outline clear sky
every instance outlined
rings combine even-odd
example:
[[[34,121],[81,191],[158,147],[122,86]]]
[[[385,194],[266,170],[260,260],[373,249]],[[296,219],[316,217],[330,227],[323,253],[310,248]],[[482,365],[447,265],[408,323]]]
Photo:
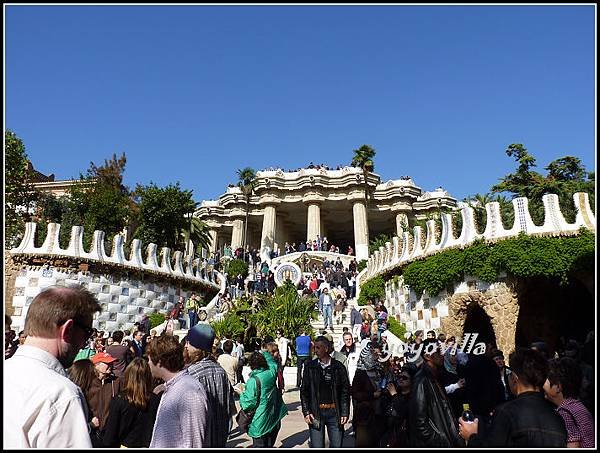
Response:
[[[596,125],[595,60],[595,9],[594,5],[562,6],[191,6],[5,6],[5,128],[13,130],[23,141],[36,169],[60,179],[76,177],[93,163],[100,164],[114,153],[126,152],[125,183],[130,187],[152,181],[162,186],[179,181],[183,188],[193,190],[195,200],[216,199],[236,178],[236,170],[248,166],[258,170],[273,166],[291,170],[312,162],[334,166],[349,163],[354,149],[366,143],[376,148],[375,169],[384,182],[408,174],[423,191],[441,186],[459,199],[478,192],[485,193],[503,175],[515,170],[517,164],[503,152],[510,143],[523,143],[537,159],[539,172],[552,160],[567,155],[579,156],[589,171],[595,168]]]

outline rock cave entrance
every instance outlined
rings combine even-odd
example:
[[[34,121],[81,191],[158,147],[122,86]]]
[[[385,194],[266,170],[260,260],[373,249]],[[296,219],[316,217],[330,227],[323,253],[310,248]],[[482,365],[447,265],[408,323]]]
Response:
[[[595,329],[595,322],[593,282],[591,288],[580,280],[572,279],[567,285],[560,285],[558,280],[543,278],[531,278],[519,281],[517,291],[520,309],[516,327],[515,342],[517,347],[529,347],[533,341],[546,341],[550,354],[554,354],[560,343],[560,338],[573,339],[583,343],[588,332]]]
[[[467,307],[467,311],[463,329],[463,336],[468,333],[477,333],[478,335],[476,342],[483,342],[487,344],[490,343],[495,347],[497,346],[496,336],[489,316],[479,304],[473,302]]]

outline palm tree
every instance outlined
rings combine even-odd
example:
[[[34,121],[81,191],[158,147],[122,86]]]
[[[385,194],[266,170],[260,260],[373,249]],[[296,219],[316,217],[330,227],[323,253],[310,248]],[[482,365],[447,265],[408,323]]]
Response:
[[[484,231],[478,231],[485,227],[486,217],[486,210],[485,205],[495,200],[490,193],[483,194],[477,193],[474,196],[468,197],[464,199],[473,209],[478,232],[482,233]]]
[[[190,219],[189,229],[182,232],[183,238],[187,248],[190,240],[196,246],[195,250],[190,250],[190,254],[194,255],[195,253],[200,251],[202,248],[209,249],[211,242],[211,238],[209,228],[202,220],[192,215]]]
[[[246,203],[246,212],[244,229],[243,248],[243,258],[245,262],[247,234],[249,211],[250,206],[249,204],[251,195],[254,189],[256,182],[256,172],[253,168],[249,167],[245,167],[245,168],[237,170],[238,182],[238,186],[242,191],[244,195]]]
[[[500,206],[500,211],[502,223],[505,228],[508,229],[512,228],[514,221],[514,210],[513,206],[512,201],[507,199],[506,197],[501,195],[497,195],[492,201],[498,202]]]
[[[365,144],[360,147],[360,148],[353,150],[354,155],[351,164],[352,166],[362,168],[365,187],[365,202],[368,207],[368,195],[369,189],[367,179],[369,172],[374,170],[374,166],[373,159],[376,153],[375,149],[370,146]]]
[[[179,236],[184,245],[185,254],[190,254],[194,256],[196,252],[200,252],[202,248],[209,249],[211,241],[210,231],[205,222],[194,216],[194,213],[200,204],[192,201],[193,205],[190,205],[190,210],[187,215],[188,221],[188,228],[179,231]],[[190,241],[196,246],[194,251],[190,247]]]

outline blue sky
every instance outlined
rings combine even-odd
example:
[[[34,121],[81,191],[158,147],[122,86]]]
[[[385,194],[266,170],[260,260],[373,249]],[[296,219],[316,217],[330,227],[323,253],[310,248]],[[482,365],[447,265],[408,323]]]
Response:
[[[236,177],[236,169],[248,166],[259,169],[277,165],[288,170],[316,162],[334,166],[350,162],[353,149],[368,143],[376,149],[375,167],[384,182],[408,174],[423,191],[441,186],[457,198],[485,191],[517,165],[503,152],[510,143],[523,143],[537,159],[539,172],[551,161],[568,154],[578,156],[589,170],[595,169],[595,6],[210,6],[5,6],[5,128],[13,130],[23,141],[36,169],[61,179],[76,177],[93,162],[99,164],[114,153],[125,152],[128,160],[124,181],[131,187],[152,181],[161,186],[179,181],[184,189],[193,189],[196,201],[217,198]]]

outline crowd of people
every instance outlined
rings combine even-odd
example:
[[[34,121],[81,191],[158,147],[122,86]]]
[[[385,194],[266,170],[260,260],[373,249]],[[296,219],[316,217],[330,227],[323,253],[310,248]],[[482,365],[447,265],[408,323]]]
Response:
[[[348,166],[346,165],[339,165],[334,168],[327,165],[323,163],[319,164],[315,164],[311,162],[305,167],[301,167],[294,169],[285,170],[279,167],[267,167],[262,171],[273,171],[294,172],[298,172],[304,169],[333,170],[340,170]],[[230,185],[230,187],[232,186],[234,185]]]
[[[310,263],[301,263],[301,269],[303,273],[297,286],[300,295],[313,295],[320,299],[324,289],[328,289],[333,297],[332,308],[336,317],[341,315],[347,304],[347,300],[356,297],[357,271],[358,263],[354,257],[346,267],[338,256],[334,261],[325,256],[323,261],[318,262],[314,260]],[[277,270],[266,262],[261,262],[259,256],[255,262],[252,254],[248,254],[247,259],[249,266],[248,276],[238,275],[232,278],[226,276],[226,291],[219,294],[217,305],[218,312],[225,312],[233,306],[233,301],[243,296],[256,300],[256,296],[263,294],[273,295],[276,287],[274,272]],[[342,322],[340,317],[337,322]],[[180,314],[184,313],[182,308]]]
[[[326,236],[321,237],[317,235],[316,239],[289,243],[286,240],[282,249],[277,243],[269,255],[270,259],[298,252],[313,251],[335,253],[339,254],[343,253],[349,256],[354,256],[354,248],[349,244],[343,251],[340,246],[329,242]],[[210,265],[217,270],[219,267],[218,263],[221,257],[225,257],[239,259],[246,261],[249,265],[256,265],[260,260],[260,254],[258,250],[247,245],[245,252],[242,246],[234,249],[228,244],[223,245],[223,251],[222,256],[219,250],[212,253],[209,259],[204,259],[201,263],[201,269],[211,269]]]
[[[356,447],[458,447],[462,446],[505,447],[595,447],[593,381],[594,352],[591,334],[584,345],[567,339],[551,357],[545,344],[537,341],[527,348],[518,348],[508,356],[508,367],[503,352],[488,343],[483,354],[464,353],[454,338],[435,331],[417,331],[407,339],[409,347],[399,356],[388,346],[385,330],[354,335],[355,330],[345,327],[341,344],[335,344],[326,329],[314,338],[303,331],[292,341],[278,331],[277,338],[264,337],[252,352],[245,353],[243,338],[217,338],[210,324],[196,323],[181,340],[166,328],[159,336],[143,319],[132,332],[115,331],[108,335],[91,328],[94,313],[100,310],[99,302],[86,289],[75,287],[56,287],[43,290],[30,305],[22,338],[10,333],[10,318],[5,318],[5,448],[138,447],[175,448],[225,447],[234,427],[237,399],[244,414],[254,414],[246,429],[254,447],[273,447],[288,411],[282,397],[285,387],[283,370],[296,355],[300,407],[307,427],[310,447],[324,447],[326,430],[330,447],[342,447],[346,424],[351,424]],[[356,312],[351,324],[363,326],[362,317],[385,320],[385,306],[376,303]],[[246,380],[241,372],[244,363],[252,370]],[[465,404],[474,418],[464,419]]]

